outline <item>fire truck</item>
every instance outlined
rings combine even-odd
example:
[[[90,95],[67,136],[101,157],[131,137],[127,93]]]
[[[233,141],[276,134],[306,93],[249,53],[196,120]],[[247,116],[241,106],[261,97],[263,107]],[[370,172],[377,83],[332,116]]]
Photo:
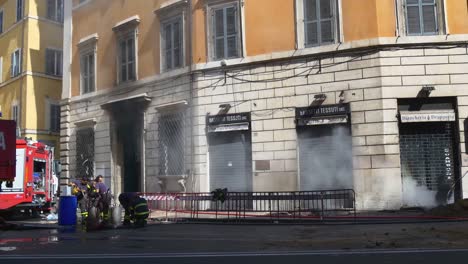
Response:
[[[15,123],[12,133],[11,131],[12,121],[0,120],[0,143],[0,152],[3,147],[4,152],[0,161],[0,211],[10,211],[27,209],[38,210],[48,210],[54,202],[58,183],[55,171],[54,154],[54,149],[42,143],[28,139],[15,139]],[[2,140],[1,134],[3,134],[3,142]]]

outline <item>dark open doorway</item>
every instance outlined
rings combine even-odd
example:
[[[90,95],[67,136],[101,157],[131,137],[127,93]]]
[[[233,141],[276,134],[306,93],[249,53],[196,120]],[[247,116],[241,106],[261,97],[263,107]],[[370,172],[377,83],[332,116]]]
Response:
[[[114,192],[137,192],[144,191],[144,172],[143,168],[144,164],[143,142],[144,112],[144,104],[138,101],[130,101],[126,100],[112,104],[110,108],[111,112],[111,133],[112,141],[113,175],[112,177],[114,182],[113,189]]]

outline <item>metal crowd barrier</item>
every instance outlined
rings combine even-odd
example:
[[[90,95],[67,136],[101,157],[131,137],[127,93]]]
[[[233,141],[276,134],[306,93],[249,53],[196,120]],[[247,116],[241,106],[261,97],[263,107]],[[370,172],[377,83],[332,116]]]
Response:
[[[356,214],[355,193],[353,189],[342,189],[340,190],[304,191],[292,192],[228,192],[223,195],[222,199],[215,199],[212,193],[140,193],[140,195],[146,199],[151,212],[151,217],[162,220],[171,221],[210,219],[223,220],[234,220],[238,221],[251,219],[268,220],[322,220],[339,216],[355,218]]]

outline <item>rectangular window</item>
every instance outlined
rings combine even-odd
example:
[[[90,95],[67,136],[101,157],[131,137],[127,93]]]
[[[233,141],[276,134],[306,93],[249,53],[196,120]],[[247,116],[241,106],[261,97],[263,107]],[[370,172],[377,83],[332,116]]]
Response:
[[[11,116],[12,120],[14,120],[17,124],[19,123],[19,119],[20,115],[19,106],[17,105],[13,105],[12,108],[12,112]]]
[[[216,60],[240,57],[241,53],[240,20],[237,3],[231,4],[220,7],[216,7],[211,10],[212,24],[211,22],[212,28],[211,32],[213,40],[212,47],[213,45],[213,53],[212,57]]]
[[[17,0],[16,5],[16,20],[17,22],[21,20],[23,18],[24,12],[24,0]]]
[[[21,51],[20,49],[16,49],[15,52],[11,54],[11,77],[15,77],[19,75],[20,75],[21,69]]]
[[[94,129],[91,127],[87,127],[85,128],[81,128],[77,129],[76,134],[76,173],[81,177],[85,176],[90,178],[94,178]]]
[[[3,57],[0,57],[0,83],[4,82],[3,81]]]
[[[438,19],[437,0],[406,0],[405,6],[406,16],[406,21],[407,35],[432,35],[437,34],[439,30],[438,25]]]
[[[82,94],[89,93],[95,91],[95,64],[94,60],[95,60],[94,52],[90,52],[81,55],[80,63],[81,69],[81,86]]]
[[[4,33],[3,32],[4,22],[4,11],[2,10],[0,10],[0,34]]]
[[[53,132],[60,132],[60,105],[56,104],[50,104],[50,130]]]
[[[133,34],[129,34],[126,38],[119,39],[119,70],[120,68],[119,77],[119,81],[122,82],[132,81],[136,79],[135,62],[135,39]]]
[[[47,18],[58,22],[63,22],[63,0],[47,0]]]
[[[160,168],[159,175],[167,176],[174,175],[182,175],[185,173],[184,140],[184,112],[178,112],[174,113],[162,114],[159,123],[159,148]]]
[[[336,0],[304,0],[304,26],[305,46],[315,46],[325,44],[334,43],[336,38],[336,24],[337,26],[336,17]]]
[[[62,51],[58,50],[50,49],[46,49],[46,74],[50,75],[61,76],[62,74]]]
[[[183,65],[183,60],[182,56],[183,48],[182,46],[183,40],[182,17],[181,19],[180,17],[173,20],[163,23],[162,28],[162,46],[163,65],[163,69],[166,70],[178,68]]]

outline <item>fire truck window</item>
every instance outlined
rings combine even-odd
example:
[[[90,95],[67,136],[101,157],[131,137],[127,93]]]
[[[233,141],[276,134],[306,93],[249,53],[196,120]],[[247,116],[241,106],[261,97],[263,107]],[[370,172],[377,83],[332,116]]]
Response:
[[[45,185],[45,177],[46,163],[41,161],[34,161],[34,170],[33,174],[34,180],[33,178],[34,187],[37,191],[38,190],[44,189]]]

